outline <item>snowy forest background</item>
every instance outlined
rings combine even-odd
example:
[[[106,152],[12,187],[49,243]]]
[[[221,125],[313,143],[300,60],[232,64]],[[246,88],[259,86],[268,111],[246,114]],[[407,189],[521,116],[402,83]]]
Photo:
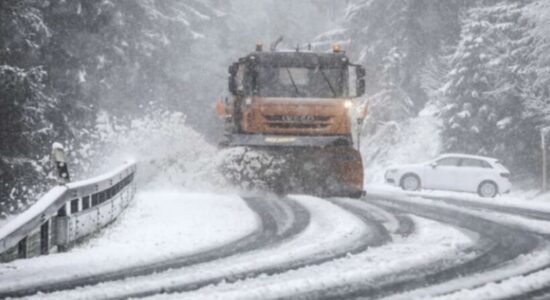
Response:
[[[70,0],[1,0],[0,6],[0,216],[16,212],[24,208],[53,183],[49,158],[52,142],[59,141],[67,146],[74,177],[90,176],[91,169],[101,164],[116,142],[119,148],[164,139],[167,148],[182,146],[198,155],[212,149],[189,147],[197,140],[205,139],[213,145],[220,136],[221,128],[213,109],[214,99],[226,95],[227,66],[237,58],[251,51],[258,40],[268,44],[283,34],[286,48],[311,43],[319,50],[328,50],[332,42],[340,42],[351,58],[367,67],[367,94],[370,116],[362,131],[367,174],[392,162],[411,162],[447,151],[496,156],[511,168],[517,181],[527,186],[536,179],[541,169],[540,129],[550,125],[550,3],[545,0],[300,0],[231,0]],[[129,137],[136,126],[150,130]],[[176,142],[178,134],[186,141]],[[155,148],[148,148],[152,158]]]

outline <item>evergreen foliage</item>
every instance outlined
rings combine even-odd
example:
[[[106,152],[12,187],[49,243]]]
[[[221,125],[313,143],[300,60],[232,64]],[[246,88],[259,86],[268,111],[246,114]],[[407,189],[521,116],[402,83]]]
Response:
[[[2,0],[0,6],[0,215],[23,208],[46,188],[50,186],[48,157],[53,141],[63,142],[69,149],[74,168],[85,167],[89,158],[89,144],[100,142],[93,130],[98,113],[103,110],[130,120],[134,116],[147,113],[149,109],[168,108],[181,111],[192,105],[208,108],[208,101],[197,102],[193,99],[197,77],[190,75],[205,64],[192,58],[193,48],[199,42],[208,43],[217,38],[214,34],[225,30],[225,14],[219,9],[227,6],[219,0],[174,0],[66,1]],[[191,115],[196,124],[208,120],[202,115]],[[212,94],[215,89],[206,89]]]
[[[347,18],[344,24],[350,44],[349,49],[367,68],[367,81],[371,112],[378,122],[404,120],[413,116],[420,110],[429,99],[427,91],[422,88],[421,76],[427,61],[440,54],[442,48],[457,41],[459,29],[459,13],[464,4],[459,1],[390,0],[388,1],[354,1],[348,8]]]
[[[528,66],[529,55],[533,50],[533,40],[528,33],[531,25],[522,15],[522,5],[517,2],[504,2],[476,7],[469,10],[462,27],[461,40],[452,58],[452,69],[448,76],[449,80],[445,87],[448,97],[448,103],[443,112],[444,127],[443,136],[446,140],[446,148],[451,151],[457,151],[499,157],[513,167],[525,166],[534,167],[533,154],[524,155],[538,148],[538,137],[536,130],[536,119],[526,114],[526,103],[533,101],[531,86],[531,76]]]
[[[371,120],[369,133],[375,133],[377,124],[388,122],[404,122],[413,117],[428,104],[441,108],[438,116],[442,121],[441,137],[446,151],[461,152],[493,156],[502,160],[518,173],[534,175],[540,172],[540,129],[548,126],[550,119],[548,83],[550,79],[548,50],[550,43],[548,26],[550,22],[550,5],[541,0],[499,0],[453,1],[396,0],[383,1],[356,0],[349,3],[347,19],[342,26],[350,43],[351,52],[367,66]]]
[[[374,134],[379,123],[404,124],[429,104],[440,108],[441,129],[445,150],[496,156],[519,173],[537,173],[540,165],[539,129],[550,126],[550,4],[545,0],[445,0],[349,0],[345,1],[315,0],[306,1],[140,0],[69,1],[1,0],[0,5],[0,214],[22,208],[48,185],[48,155],[52,141],[59,141],[70,147],[72,159],[79,159],[78,166],[86,166],[90,152],[87,143],[101,142],[94,128],[98,115],[117,116],[130,122],[134,117],[163,109],[185,112],[188,123],[213,136],[218,132],[211,109],[212,100],[223,94],[226,88],[226,67],[244,52],[251,51],[256,40],[268,43],[282,34],[286,37],[286,47],[304,46],[317,31],[326,32],[318,38],[318,45],[325,45],[336,40],[342,42],[354,61],[358,61],[367,68],[367,91]],[[428,141],[427,137],[418,137],[419,141]],[[242,15],[252,14],[244,21]]]

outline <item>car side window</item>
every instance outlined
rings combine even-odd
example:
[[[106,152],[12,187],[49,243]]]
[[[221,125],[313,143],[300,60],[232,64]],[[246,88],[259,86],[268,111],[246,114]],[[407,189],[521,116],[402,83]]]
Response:
[[[480,161],[482,162],[482,166],[483,168],[492,169],[493,167],[486,161]]]
[[[462,161],[461,166],[464,167],[485,168],[491,168],[490,164],[485,161],[477,159],[464,158]]]
[[[462,161],[461,166],[464,167],[469,167],[482,168],[482,162],[479,160],[475,159],[463,158]]]
[[[443,158],[436,161],[438,162],[436,162],[438,166],[458,166],[460,159],[456,157],[446,157],[448,158]]]

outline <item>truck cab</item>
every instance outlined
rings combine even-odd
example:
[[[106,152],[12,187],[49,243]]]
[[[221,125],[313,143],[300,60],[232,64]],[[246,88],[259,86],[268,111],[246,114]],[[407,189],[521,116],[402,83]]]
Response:
[[[261,181],[278,191],[359,197],[363,194],[364,171],[360,152],[356,149],[352,133],[356,98],[365,93],[365,70],[360,66],[351,63],[345,54],[337,47],[330,53],[317,53],[309,51],[277,51],[263,52],[260,47],[255,51],[241,58],[229,67],[229,89],[231,96],[217,103],[216,110],[225,121],[225,140],[219,144],[223,147],[242,149],[226,167],[224,173],[238,184],[250,187]],[[265,154],[269,159],[265,160],[266,165],[251,164],[251,157],[261,157]],[[263,178],[258,180],[250,178]]]
[[[352,64],[344,53],[338,50],[328,53],[321,53],[294,51],[268,52],[258,50],[240,59],[229,67],[229,90],[232,95],[223,103],[223,114],[226,119],[226,132],[229,146],[244,145],[268,145],[272,143],[295,144],[301,146],[321,146],[332,143],[351,144],[352,121],[351,110],[355,107],[354,98],[361,96],[365,91],[364,70],[361,66]]]

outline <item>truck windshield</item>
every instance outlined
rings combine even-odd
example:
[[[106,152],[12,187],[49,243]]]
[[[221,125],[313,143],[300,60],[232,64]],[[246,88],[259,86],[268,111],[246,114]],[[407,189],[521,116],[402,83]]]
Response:
[[[329,98],[340,97],[344,95],[343,77],[345,73],[342,69],[334,68],[325,69],[313,68],[281,67],[258,67],[258,78],[257,83],[259,96],[270,97],[293,97],[316,98]]]

